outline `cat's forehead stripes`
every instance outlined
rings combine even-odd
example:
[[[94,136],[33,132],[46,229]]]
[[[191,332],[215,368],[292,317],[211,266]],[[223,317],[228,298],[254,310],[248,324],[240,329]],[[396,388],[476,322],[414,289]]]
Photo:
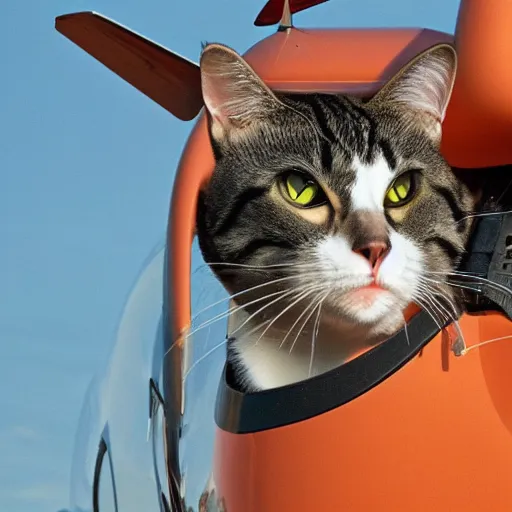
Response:
[[[356,155],[353,160],[352,167],[355,172],[355,178],[354,183],[350,191],[350,197],[352,209],[357,210],[384,211],[383,203],[386,192],[394,176],[395,170],[391,169],[386,158],[381,154],[370,164],[363,163]]]
[[[376,136],[376,120],[362,107],[357,105],[352,101],[346,98],[323,94],[295,94],[285,97],[285,101],[305,114],[313,124],[318,137],[320,156],[320,163],[323,171],[331,173],[338,170],[336,163],[339,159],[340,155],[351,160],[356,153],[362,161],[368,162],[374,158],[375,154],[380,148],[380,141]],[[390,149],[386,154],[393,156]]]

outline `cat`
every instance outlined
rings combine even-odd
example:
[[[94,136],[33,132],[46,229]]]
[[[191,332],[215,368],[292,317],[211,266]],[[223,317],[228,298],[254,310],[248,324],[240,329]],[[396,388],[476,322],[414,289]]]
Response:
[[[475,191],[454,173],[440,153],[442,124],[456,78],[457,56],[452,44],[435,45],[409,62],[372,97],[365,99],[339,94],[273,92],[239,54],[221,43],[204,46],[200,61],[202,89],[215,166],[211,180],[198,196],[197,237],[204,258],[232,298],[233,313],[229,319],[228,357],[240,389],[250,392],[291,384],[332,369],[390,337],[404,326],[404,309],[413,301],[439,318],[461,310],[456,290],[447,284],[445,274],[458,266],[473,225],[468,216],[477,203]]]

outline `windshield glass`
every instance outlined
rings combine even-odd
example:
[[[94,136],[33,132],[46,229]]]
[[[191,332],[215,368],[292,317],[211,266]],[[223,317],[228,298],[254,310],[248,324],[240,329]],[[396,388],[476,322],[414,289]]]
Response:
[[[182,434],[179,450],[183,482],[182,492],[187,506],[197,506],[207,484],[212,468],[215,433],[214,411],[218,386],[226,358],[227,313],[229,306],[227,293],[205,263],[195,238],[192,253],[192,324],[186,341],[190,349],[184,375],[185,403]]]
[[[159,383],[162,369],[163,338],[160,326],[162,311],[162,290],[164,251],[163,244],[159,244],[147,260],[129,295],[121,316],[109,359],[97,373],[90,386],[83,406],[76,437],[71,478],[71,511],[93,511],[93,494],[97,493],[100,504],[112,504],[117,500],[118,509],[130,512],[143,510],[158,511],[160,506],[157,485],[158,475],[155,471],[149,436],[151,432],[148,424],[150,400],[150,378]],[[157,450],[161,453],[163,444],[160,438]],[[165,472],[160,477],[166,486]],[[106,512],[116,510],[107,507]]]

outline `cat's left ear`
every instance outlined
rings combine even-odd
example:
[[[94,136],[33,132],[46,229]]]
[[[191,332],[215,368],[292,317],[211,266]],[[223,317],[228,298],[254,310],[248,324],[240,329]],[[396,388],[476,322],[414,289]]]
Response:
[[[369,103],[374,104],[385,103],[397,106],[416,113],[429,134],[435,139],[439,139],[441,134],[441,127],[451,95],[455,79],[457,67],[457,55],[453,46],[444,43],[432,47],[420,54],[400,70],[376,95]]]
[[[211,132],[213,137],[218,140],[223,138],[229,132],[233,130],[241,130],[248,127],[252,123],[267,119],[271,113],[283,105],[268,87],[240,55],[226,46],[218,44],[209,44],[203,50],[200,60],[201,79],[203,99],[211,120]]]

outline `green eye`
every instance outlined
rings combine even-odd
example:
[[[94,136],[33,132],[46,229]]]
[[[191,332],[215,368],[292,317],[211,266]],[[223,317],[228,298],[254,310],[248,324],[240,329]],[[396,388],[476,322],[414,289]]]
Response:
[[[411,172],[406,172],[401,175],[395,180],[387,191],[385,197],[384,206],[391,208],[394,207],[402,206],[411,200],[416,191],[416,185],[413,173]]]
[[[323,202],[323,193],[318,184],[310,178],[300,173],[293,172],[286,175],[283,183],[288,197],[296,205],[303,207],[317,206]]]

